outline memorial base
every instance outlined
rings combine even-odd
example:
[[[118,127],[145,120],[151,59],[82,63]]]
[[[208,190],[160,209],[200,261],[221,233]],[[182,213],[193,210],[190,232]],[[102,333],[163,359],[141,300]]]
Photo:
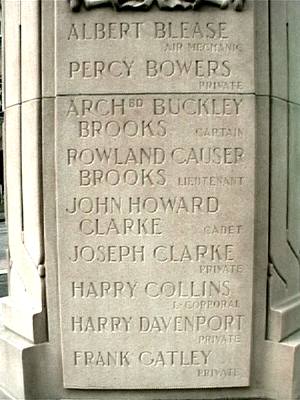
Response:
[[[12,398],[19,399],[25,399],[24,359],[23,358],[24,350],[30,348],[31,344],[20,336],[1,327],[0,336],[0,388],[8,395]]]
[[[55,383],[51,377],[45,375],[41,360],[44,358],[45,348],[49,344],[40,345],[36,345],[30,342],[21,336],[7,329],[0,325],[0,400],[12,399],[17,400],[35,399],[44,400],[57,399],[56,394],[52,394],[53,392],[47,384],[45,386],[45,380],[52,385]],[[42,394],[45,387],[49,395]]]
[[[265,341],[266,348],[264,360],[270,367],[263,376],[259,377],[260,382],[251,382],[250,388],[236,389],[227,388],[223,389],[175,390],[148,390],[117,391],[95,390],[75,390],[65,389],[60,379],[61,373],[61,362],[58,356],[59,349],[54,345],[49,343],[35,345],[13,332],[1,327],[0,332],[0,400],[12,399],[17,400],[84,400],[92,399],[103,400],[153,400],[157,399],[172,400],[182,400],[188,398],[192,400],[232,400],[236,399],[243,400],[298,400],[300,390],[298,377],[300,373],[300,332],[296,333],[280,343]]]

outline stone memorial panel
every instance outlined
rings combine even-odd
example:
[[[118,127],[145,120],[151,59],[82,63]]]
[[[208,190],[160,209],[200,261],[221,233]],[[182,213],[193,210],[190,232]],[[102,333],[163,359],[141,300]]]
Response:
[[[253,93],[253,30],[251,5],[241,13],[208,7],[193,11],[163,11],[153,7],[150,11],[126,12],[102,8],[72,13],[68,3],[57,2],[57,39],[56,155],[60,307],[63,354],[64,384],[66,388],[135,389],[230,387],[249,385],[252,313],[255,133],[255,101]]]
[[[219,10],[213,7],[205,7],[198,10],[178,11],[157,10],[154,5],[149,11],[122,11],[118,12],[103,8],[87,11],[83,9],[78,13],[71,12],[67,4],[60,0],[57,4],[57,94],[76,93],[89,94],[97,92],[106,93],[165,92],[211,92],[252,93],[254,89],[254,70],[253,65],[254,53],[253,16],[249,6],[242,13],[231,10]]]

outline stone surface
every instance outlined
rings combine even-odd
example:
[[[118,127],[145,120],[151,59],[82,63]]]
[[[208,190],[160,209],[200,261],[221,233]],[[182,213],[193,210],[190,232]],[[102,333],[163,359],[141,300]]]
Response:
[[[289,104],[289,145],[288,184],[289,186],[288,191],[289,195],[288,204],[288,238],[290,245],[300,264],[300,228],[299,230],[300,222],[300,192],[299,177],[298,173],[300,169],[300,139],[299,135],[300,125],[300,105],[293,104]]]
[[[240,13],[229,10],[218,12],[212,7],[203,8],[199,11],[171,12],[158,10],[154,8],[145,13],[115,12],[105,8],[87,11],[83,10],[79,13],[71,13],[67,2],[58,1],[56,9],[57,29],[57,57],[56,61],[57,77],[57,94],[132,93],[194,92],[251,93],[254,87],[254,75],[253,60],[254,52],[253,39],[253,9],[247,9]]]
[[[275,2],[270,3],[271,29],[271,37],[272,93],[274,97],[271,103],[271,125],[272,129],[271,146],[271,182],[270,203],[271,207],[270,230],[270,248],[269,297],[270,311],[268,315],[268,325],[269,337],[277,340],[281,340],[298,330],[300,310],[299,268],[300,264],[299,253],[299,190],[297,169],[299,164],[299,145],[298,140],[299,120],[298,113],[299,87],[298,54],[297,50],[299,39],[297,24],[299,8],[294,2]]]
[[[299,50],[300,40],[299,25],[300,11],[299,7],[292,1],[287,2],[288,38],[288,43],[287,48],[288,48],[289,88],[289,101],[295,103],[300,104],[300,75],[298,66],[300,62]]]
[[[288,237],[288,226],[289,216],[292,210],[288,203],[292,204],[294,189],[290,193],[290,201],[288,195],[288,167],[289,151],[292,150],[288,145],[288,136],[293,134],[288,132],[290,124],[288,122],[289,114],[288,110],[289,106],[287,102],[281,99],[273,98],[271,103],[272,111],[272,127],[271,158],[277,161],[272,163],[271,172],[271,208],[270,213],[271,217],[270,224],[270,261],[272,265],[270,270],[271,282],[269,290],[271,309],[268,315],[269,319],[269,337],[277,340],[281,340],[296,331],[299,324],[299,309],[300,305],[299,286],[299,264],[297,258],[290,245]],[[292,233],[293,222],[291,225],[291,235]],[[297,219],[297,214],[293,219]]]
[[[24,46],[17,51],[7,48],[9,86],[16,82],[6,113],[10,239],[10,297],[1,299],[3,328],[0,333],[0,386],[15,399],[115,400],[258,399],[295,400],[299,397],[300,344],[299,333],[299,268],[290,244],[297,244],[297,196],[295,167],[298,163],[297,140],[297,106],[291,108],[288,101],[292,86],[289,74],[295,70],[297,55],[292,56],[293,69],[286,58],[289,35],[295,36],[296,4],[289,8],[282,2],[248,1],[243,12],[237,14],[230,5],[226,11],[204,3],[195,11],[159,11],[155,6],[149,11],[116,11],[108,7],[72,13],[68,1],[5,2],[6,34],[16,39],[20,23]],[[24,93],[12,108],[20,86]],[[110,160],[98,159],[105,148]],[[297,40],[294,36],[289,50],[297,48]],[[272,263],[268,266],[269,234]],[[165,199],[174,200],[164,212]],[[275,54],[269,59],[269,42]],[[140,211],[132,199],[141,202]],[[195,27],[198,37],[190,38]],[[272,74],[270,88],[269,61]]]
[[[43,248],[42,202],[41,185],[41,121],[40,117],[41,113],[41,103],[39,99],[25,102],[22,106],[22,149],[21,153],[22,173],[22,197],[23,219],[23,239],[24,245],[35,265],[42,264],[44,255]],[[27,168],[30,162],[32,168]],[[30,191],[25,188],[31,187]]]
[[[270,3],[270,20],[271,39],[270,41],[272,58],[272,62],[270,67],[271,71],[271,76],[272,96],[284,99],[288,99],[288,61],[287,40],[288,42],[287,33],[287,1],[282,1],[272,0]]]
[[[17,105],[9,108],[6,112],[5,130],[10,133],[6,137],[6,157],[11,160],[7,165],[6,169],[7,185],[7,212],[9,224],[8,229],[10,257],[13,268],[12,274],[17,280],[11,280],[10,289],[15,303],[23,304],[22,306],[28,305],[29,309],[42,309],[41,290],[41,280],[36,269],[38,265],[28,252],[24,245],[23,238],[24,221],[23,210],[23,202],[21,174],[22,156],[26,156],[26,150],[22,153],[21,116],[21,106]],[[26,162],[28,166],[34,159],[31,158],[32,154],[28,154]],[[29,135],[31,131],[27,125],[27,132],[24,136]],[[32,173],[32,177],[39,172],[35,169]],[[33,213],[39,210],[33,210],[26,206]],[[24,174],[28,176],[29,167]],[[27,147],[31,148],[33,141]]]
[[[21,38],[21,52],[20,54],[22,63],[21,74],[21,91],[22,101],[26,101],[38,98],[40,97],[41,78],[40,75],[41,70],[40,59],[40,25],[39,21],[40,15],[40,9],[41,5],[39,0],[29,0],[31,1],[20,2],[20,6],[21,26],[20,30]]]
[[[3,14],[3,18],[6,22],[4,26],[4,34],[6,38],[6,46],[4,60],[4,68],[5,72],[4,89],[5,94],[4,99],[4,107],[6,108],[19,103],[21,98],[21,82],[20,78],[21,74],[20,65],[21,61],[20,56],[20,5],[18,0],[10,2],[10,7],[2,7]],[[7,86],[10,90],[5,90]]]
[[[269,15],[269,9],[267,1],[258,1],[255,5],[255,17],[254,15],[256,29],[255,27],[255,78],[256,94],[260,96],[268,96],[270,92],[270,59],[266,55],[269,51],[269,37],[268,33],[270,28]]]
[[[204,10],[200,13],[172,13],[153,10],[143,14],[142,22],[139,14],[125,14],[103,9],[72,14],[65,3],[60,3],[57,9],[58,33],[56,124],[56,150],[59,270],[64,372],[64,383],[67,388],[180,388],[249,386],[252,309],[254,206],[255,112],[253,90],[253,64],[252,11],[230,14],[231,24],[226,13],[214,18],[214,10]]]
[[[253,98],[227,96],[228,101],[237,101],[240,105],[238,121],[235,113],[226,119],[216,116],[192,118],[183,114],[178,118],[165,113],[162,121],[153,112],[153,96],[142,96],[143,108],[138,114],[135,108],[126,110],[126,118],[140,125],[143,119],[151,118],[157,132],[165,132],[162,137],[129,139],[125,137],[79,138],[77,117],[64,118],[72,100],[79,106],[81,98],[59,100],[57,106],[59,111],[57,144],[59,253],[65,370],[67,387],[97,386],[101,375],[104,387],[113,387],[116,376],[113,372],[124,377],[117,385],[123,387],[182,387],[244,385],[248,383],[251,325],[253,242],[254,128],[250,115],[254,113]],[[117,364],[119,369],[106,368],[100,373],[95,363],[99,349],[105,361],[107,352],[129,354],[129,366]],[[222,379],[217,383],[216,377],[196,379],[197,372],[217,365],[235,370],[236,378]],[[210,146],[203,133],[211,134],[213,127],[239,132],[240,137],[217,138],[218,145]],[[93,357],[88,382],[82,371],[87,365],[86,356]],[[135,384],[137,374],[147,375],[147,383]],[[99,156],[104,150],[111,153],[108,161],[100,161]],[[106,97],[104,101],[121,103],[122,98]],[[94,117],[94,113],[83,120],[91,125]],[[181,104],[191,97],[177,96]],[[223,101],[223,97],[211,97],[207,100]],[[170,350],[176,353],[174,362],[170,360]],[[99,178],[102,173],[107,175],[106,181]],[[158,98],[167,103],[169,96]],[[86,100],[96,102],[98,98],[90,97]],[[243,358],[238,350],[241,345],[243,349]],[[211,156],[215,150],[220,156]],[[211,341],[224,342],[213,345]],[[205,358],[211,353],[211,361]]]
[[[41,241],[40,219],[41,206],[39,200],[41,193],[37,177],[40,173],[38,146],[40,138],[40,121],[38,121],[36,108],[29,100],[40,96],[40,78],[38,73],[40,69],[39,39],[39,13],[40,5],[39,1],[21,2],[13,1],[4,7],[5,24],[4,33],[9,37],[4,59],[5,71],[9,70],[5,82],[10,89],[5,91],[5,105],[6,109],[5,130],[8,133],[5,138],[7,210],[10,259],[9,299],[3,299],[1,306],[2,310],[3,323],[11,330],[15,330],[23,336],[34,342],[46,337],[46,328],[41,336],[41,320],[40,315],[44,306],[43,289],[43,282],[38,271],[39,263],[41,259]],[[33,332],[36,326],[40,332]],[[11,43],[10,38],[15,38]]]
[[[284,101],[280,99],[274,98],[271,103],[272,107],[272,125],[273,129],[271,155],[271,157],[277,161],[272,165],[271,178],[271,199],[272,203],[271,214],[270,241],[270,251],[271,261],[276,267],[286,283],[287,289],[291,295],[295,294],[299,286],[299,281],[294,279],[294,274],[298,269],[293,256],[290,251],[287,241],[287,215],[288,211],[287,198],[287,187],[288,183],[286,178],[288,174],[288,166],[287,162],[288,156],[288,104]],[[287,265],[284,262],[288,259],[289,261]]]
[[[3,400],[10,400],[11,398],[6,395],[8,394],[4,393],[0,388],[0,399]]]

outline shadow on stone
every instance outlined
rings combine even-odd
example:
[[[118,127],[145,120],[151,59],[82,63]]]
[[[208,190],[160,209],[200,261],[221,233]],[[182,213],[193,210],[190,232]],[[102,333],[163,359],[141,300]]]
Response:
[[[7,277],[7,273],[4,273],[0,274],[0,297],[3,297],[8,296],[8,286]]]

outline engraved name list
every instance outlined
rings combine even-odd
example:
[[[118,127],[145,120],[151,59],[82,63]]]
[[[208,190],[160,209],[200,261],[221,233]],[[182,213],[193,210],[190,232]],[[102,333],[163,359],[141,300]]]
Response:
[[[245,19],[252,24],[252,9],[237,13],[232,10],[222,11],[205,7],[198,13],[191,11],[162,12],[155,7],[146,13],[137,12],[119,13],[107,8],[71,13],[67,5],[60,1],[57,7],[57,47],[56,147],[58,258],[62,343],[65,387],[110,389],[191,388],[247,386],[249,382],[252,299],[255,131],[254,122],[253,70],[251,63],[243,72],[240,57],[251,57],[245,47],[251,27],[239,32],[235,26],[242,26]]]

